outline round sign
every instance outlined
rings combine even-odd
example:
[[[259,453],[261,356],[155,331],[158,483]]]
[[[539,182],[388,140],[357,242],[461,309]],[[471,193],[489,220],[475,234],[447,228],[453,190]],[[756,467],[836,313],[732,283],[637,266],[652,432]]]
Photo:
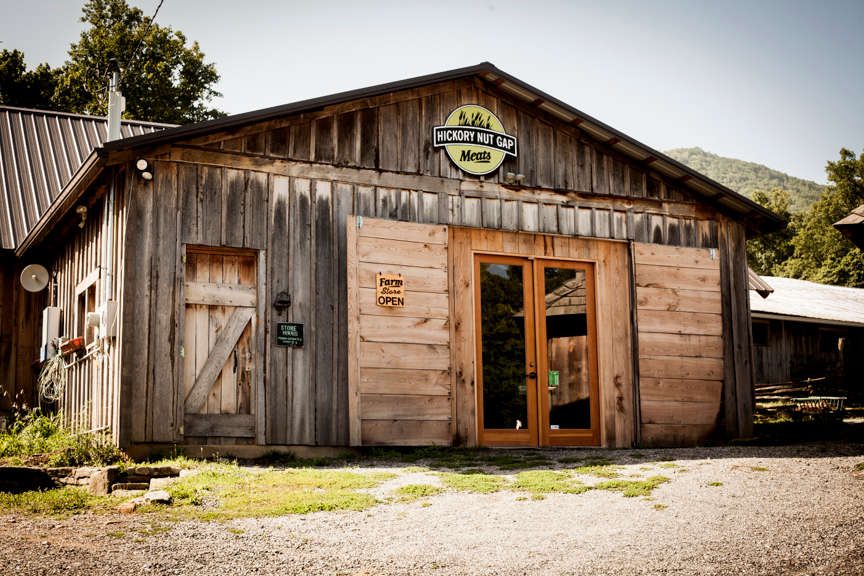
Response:
[[[506,133],[500,119],[492,112],[482,106],[470,104],[462,106],[452,111],[442,126],[433,127],[433,146],[444,147],[452,162],[463,171],[473,175],[486,175],[498,170],[507,155],[517,157],[517,143],[516,138]]]

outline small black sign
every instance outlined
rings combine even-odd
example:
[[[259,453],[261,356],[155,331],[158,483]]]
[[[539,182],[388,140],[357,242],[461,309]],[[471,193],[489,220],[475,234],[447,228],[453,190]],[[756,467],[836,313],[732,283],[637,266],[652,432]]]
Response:
[[[303,346],[303,324],[297,323],[287,323],[279,322],[277,324],[276,337],[276,345],[286,346],[301,347]]]

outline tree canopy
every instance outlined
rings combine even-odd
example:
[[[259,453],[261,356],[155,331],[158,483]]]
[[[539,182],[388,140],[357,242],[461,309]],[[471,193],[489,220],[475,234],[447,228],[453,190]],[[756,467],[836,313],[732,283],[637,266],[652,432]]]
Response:
[[[864,204],[864,153],[857,157],[853,151],[843,148],[837,161],[829,161],[826,168],[829,184],[824,192],[808,210],[791,216],[790,224],[787,230],[748,241],[748,256],[750,264],[759,273],[803,279],[821,283],[864,288],[864,254],[834,228],[833,224],[847,215],[856,207]],[[754,200],[788,218],[788,194],[778,191],[754,196]]]
[[[155,23],[138,8],[129,6],[125,0],[88,0],[84,5],[81,21],[88,25],[68,51],[68,61],[54,70],[42,63],[30,72],[24,66],[24,54],[18,50],[4,50],[0,55],[0,103],[17,106],[52,109],[70,112],[107,115],[107,82],[112,57],[121,65],[121,88],[126,99],[126,116],[137,119],[178,124],[205,120],[225,115],[210,105],[210,100],[221,95],[214,89],[219,77],[214,64],[206,63],[197,41],[188,45],[184,33]]]

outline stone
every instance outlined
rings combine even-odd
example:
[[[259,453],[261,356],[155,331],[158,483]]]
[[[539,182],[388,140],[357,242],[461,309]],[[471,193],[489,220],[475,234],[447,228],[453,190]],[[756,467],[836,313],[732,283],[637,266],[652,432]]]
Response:
[[[193,476],[199,473],[199,470],[195,469],[181,469],[179,472],[179,477],[182,478],[186,477]]]
[[[59,480],[71,476],[73,472],[74,468],[70,467],[54,467],[52,468],[46,468],[45,472],[53,478]]]
[[[163,478],[154,478],[150,480],[149,485],[150,490],[161,490],[166,488],[178,480],[178,477],[165,477]]]
[[[141,482],[121,482],[113,485],[112,492],[116,490],[143,490],[145,491],[149,489],[149,483]]]
[[[163,490],[155,490],[146,493],[143,497],[146,503],[163,504],[170,504],[172,500],[171,495],[167,491]]]
[[[55,484],[54,480],[43,470],[38,468],[22,467],[0,467],[0,492],[15,493],[54,488]]]
[[[117,506],[117,511],[123,514],[130,514],[135,512],[139,505],[143,503],[143,500],[140,498],[135,498],[135,499],[124,502]]]
[[[73,475],[77,480],[84,479],[88,479],[91,475],[99,470],[98,468],[90,467],[80,467],[75,470]]]
[[[130,476],[137,476],[149,478],[159,477],[178,476],[180,472],[179,468],[171,466],[138,466],[127,469],[127,474]]]
[[[109,494],[113,485],[116,484],[120,477],[120,469],[116,466],[110,466],[99,470],[92,474],[88,485],[88,489],[91,494],[102,496]]]
[[[119,489],[113,488],[110,494],[115,497],[126,498],[138,496],[142,495],[147,490],[133,490]]]

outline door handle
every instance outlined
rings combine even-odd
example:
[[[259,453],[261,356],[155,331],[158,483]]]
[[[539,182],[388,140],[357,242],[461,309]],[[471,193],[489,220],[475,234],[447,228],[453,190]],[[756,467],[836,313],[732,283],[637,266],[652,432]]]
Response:
[[[537,377],[537,372],[535,371],[533,371],[526,374],[526,377],[532,379],[536,379]]]

